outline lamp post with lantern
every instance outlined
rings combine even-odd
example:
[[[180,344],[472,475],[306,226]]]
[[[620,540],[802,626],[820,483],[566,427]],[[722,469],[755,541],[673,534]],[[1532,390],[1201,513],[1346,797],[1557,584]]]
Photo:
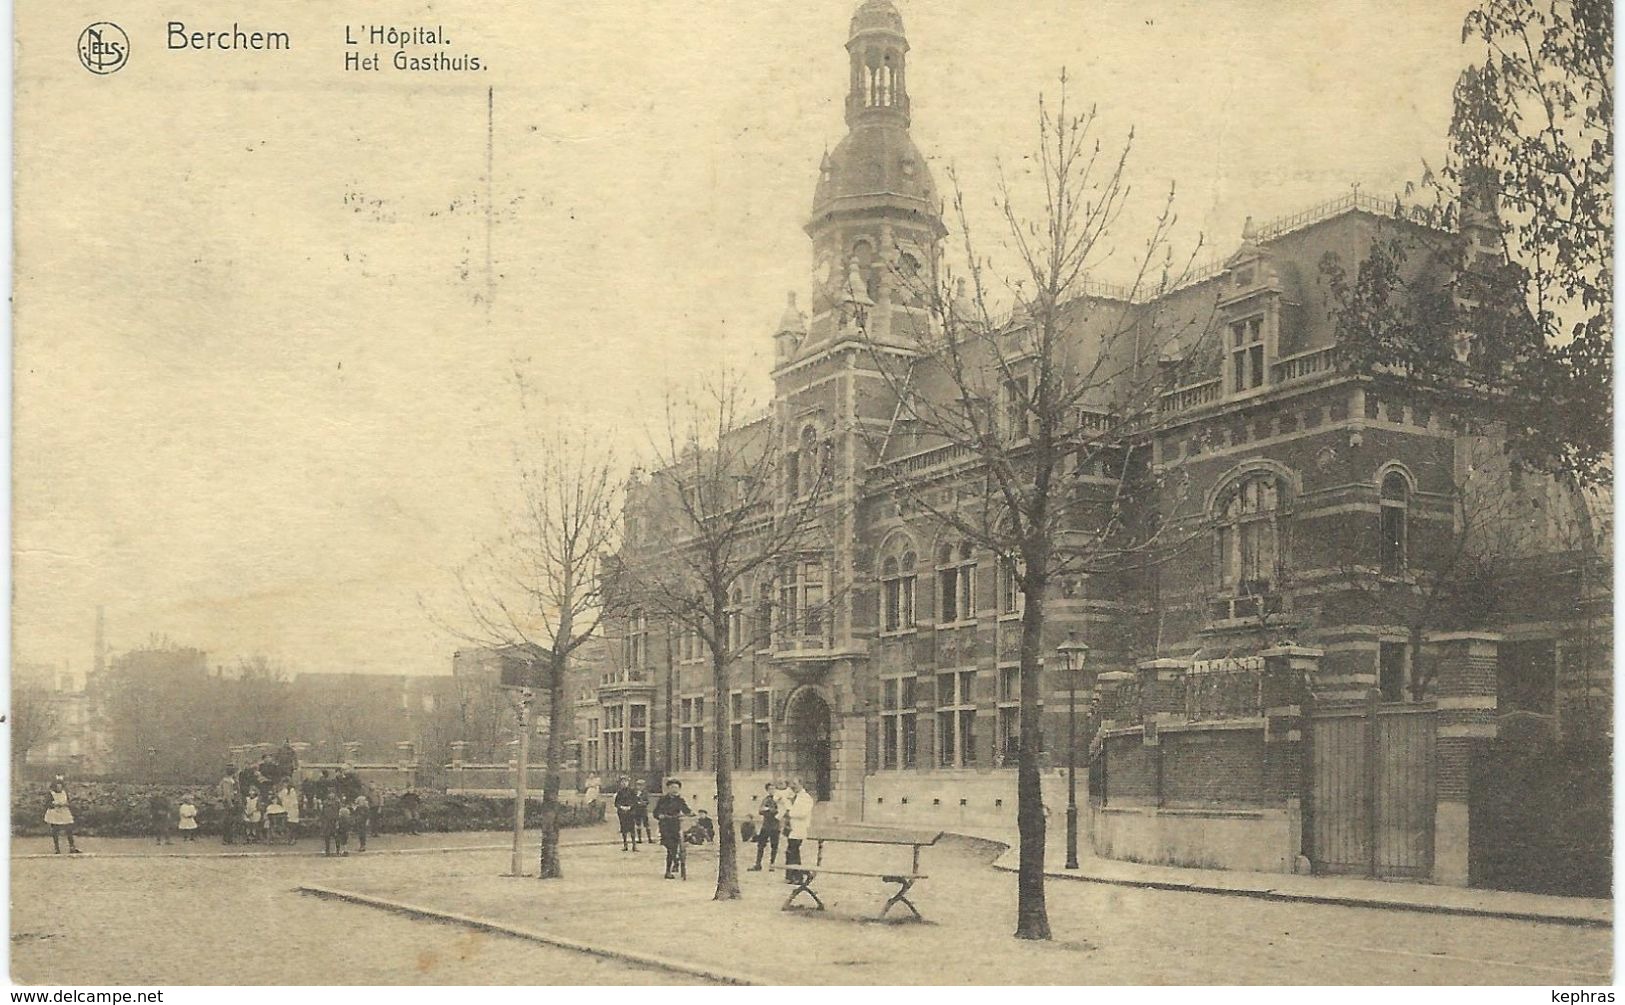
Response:
[[[1076,639],[1076,632],[1069,632],[1068,639],[1056,648],[1066,677],[1068,696],[1068,747],[1067,751],[1068,797],[1066,816],[1066,869],[1079,869],[1077,838],[1076,769],[1076,689],[1084,668],[1089,650],[1088,645]]]

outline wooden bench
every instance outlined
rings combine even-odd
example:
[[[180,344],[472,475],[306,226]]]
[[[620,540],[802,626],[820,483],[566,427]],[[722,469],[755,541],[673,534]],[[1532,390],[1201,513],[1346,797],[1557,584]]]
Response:
[[[925,920],[907,895],[915,883],[928,877],[920,871],[920,848],[935,845],[943,832],[852,826],[836,828],[822,828],[803,842],[816,845],[814,863],[782,864],[770,866],[770,871],[785,872],[794,886],[781,909],[789,910],[798,896],[804,893],[817,905],[816,910],[824,910],[825,905],[812,887],[819,875],[855,876],[878,879],[899,886],[877,916],[884,919],[893,906],[900,904],[908,908],[916,920]],[[906,871],[900,868],[823,867],[826,845],[845,845],[902,848],[911,848],[910,866]]]

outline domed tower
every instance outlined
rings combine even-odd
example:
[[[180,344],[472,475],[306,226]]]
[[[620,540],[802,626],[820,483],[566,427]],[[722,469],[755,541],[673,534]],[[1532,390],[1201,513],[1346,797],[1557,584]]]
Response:
[[[806,230],[814,245],[812,317],[802,356],[840,339],[843,330],[860,324],[874,337],[886,337],[912,320],[924,323],[924,305],[937,272],[941,241],[946,232],[940,217],[940,201],[931,173],[909,134],[910,108],[906,65],[909,48],[900,14],[891,0],[863,0],[851,19],[848,43],[850,74],[844,114],[849,134],[823,159]]]

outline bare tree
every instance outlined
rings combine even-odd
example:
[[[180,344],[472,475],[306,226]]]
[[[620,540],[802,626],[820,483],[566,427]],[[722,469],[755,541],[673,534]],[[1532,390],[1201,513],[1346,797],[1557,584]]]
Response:
[[[929,321],[884,337],[865,337],[871,356],[899,402],[891,436],[908,427],[916,444],[943,446],[968,459],[957,492],[942,495],[940,471],[882,463],[875,475],[905,513],[918,515],[994,554],[1024,598],[1021,623],[1018,781],[1019,891],[1016,938],[1050,939],[1044,889],[1045,826],[1039,776],[1042,643],[1048,591],[1063,575],[1111,571],[1129,560],[1145,562],[1169,537],[1158,520],[1141,517],[1157,491],[1142,430],[1157,393],[1183,372],[1212,316],[1212,304],[1176,318],[1148,305],[1190,276],[1190,259],[1176,266],[1169,240],[1176,220],[1171,187],[1123,286],[1110,287],[1093,280],[1121,242],[1114,232],[1129,202],[1128,162],[1134,137],[1109,150],[1094,107],[1080,115],[1070,109],[1063,72],[1058,108],[1039,100],[1039,149],[1023,162],[1042,203],[1031,214],[1003,168],[996,203],[1015,265],[1010,275],[999,275],[982,258],[970,230],[963,191],[952,171],[953,203],[965,248],[964,271],[892,269],[893,280],[928,307]],[[990,309],[993,300],[1014,301],[1008,316]]]
[[[572,725],[566,670],[573,655],[595,635],[601,620],[601,564],[617,539],[621,508],[613,457],[586,437],[555,431],[534,448],[519,448],[514,452],[520,499],[508,533],[487,545],[457,575],[473,629],[466,637],[481,644],[525,653],[541,667],[540,689],[547,695],[549,724],[541,815],[540,878],[562,877],[559,853],[559,795],[564,737]]]
[[[56,738],[62,726],[60,707],[48,688],[36,684],[20,682],[12,689],[10,719],[12,740],[11,755],[14,776],[31,751],[46,745]]]
[[[778,429],[768,417],[745,418],[738,378],[725,372],[690,399],[668,394],[665,427],[653,445],[653,470],[641,492],[640,517],[616,575],[617,604],[641,609],[697,635],[709,655],[715,699],[713,710],[719,861],[715,900],[740,898],[733,809],[731,746],[721,740],[727,736],[731,662],[755,648],[755,640],[734,603],[734,590],[800,551],[826,507],[827,458],[799,458],[798,478],[804,491],[779,492],[787,472]],[[828,599],[816,609],[783,613],[804,627],[827,624],[830,606]],[[768,626],[757,622],[755,631],[765,633]]]

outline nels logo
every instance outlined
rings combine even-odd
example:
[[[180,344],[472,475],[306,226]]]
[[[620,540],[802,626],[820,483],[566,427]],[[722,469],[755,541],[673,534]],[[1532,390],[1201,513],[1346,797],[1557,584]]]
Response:
[[[103,75],[114,73],[123,67],[128,60],[130,45],[127,35],[118,25],[104,21],[91,24],[79,35],[77,48],[80,61],[85,68],[94,74]]]

